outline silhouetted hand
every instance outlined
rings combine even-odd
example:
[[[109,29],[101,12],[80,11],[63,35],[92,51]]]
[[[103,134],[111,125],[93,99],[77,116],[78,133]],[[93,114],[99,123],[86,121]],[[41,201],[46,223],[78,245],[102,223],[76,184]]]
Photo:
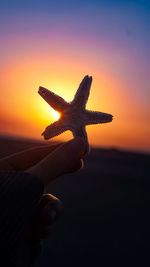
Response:
[[[79,169],[83,166],[83,161],[80,159],[84,156],[85,152],[85,144],[83,139],[79,138],[75,138],[68,142],[63,144],[63,145],[56,146],[52,153],[48,154],[45,158],[38,163],[28,169],[27,172],[38,177],[44,184],[46,186],[52,181],[58,177],[64,174],[77,171]]]
[[[41,180],[45,187],[52,181],[58,177],[64,174],[77,171],[83,166],[83,162],[81,158],[85,155],[85,144],[82,138],[75,138],[68,142],[54,145],[40,146],[23,151],[4,158],[0,160],[0,170],[14,171],[12,170],[27,172]],[[33,216],[30,229],[28,238],[29,242],[36,242],[43,238],[48,234],[50,230],[52,225],[60,215],[63,209],[61,201],[55,197],[49,194],[43,194],[36,211]],[[32,258],[36,258],[39,253],[34,251],[31,256]]]

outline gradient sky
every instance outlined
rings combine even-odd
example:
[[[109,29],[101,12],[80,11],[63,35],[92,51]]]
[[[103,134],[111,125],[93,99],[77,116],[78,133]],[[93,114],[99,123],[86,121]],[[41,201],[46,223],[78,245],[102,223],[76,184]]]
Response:
[[[110,0],[100,1],[96,0],[90,1],[36,0],[20,1],[0,0],[0,49],[1,53],[0,62],[0,133],[36,138],[41,138],[41,133],[47,125],[55,120],[55,113],[37,93],[39,85],[49,88],[69,101],[72,99],[82,78],[87,74],[93,75],[93,83],[87,108],[114,114],[114,119],[113,123],[86,127],[91,145],[118,147],[135,150],[150,151],[150,111],[149,107],[150,99],[150,1],[120,1]],[[66,140],[71,137],[71,133],[64,133],[60,138]]]

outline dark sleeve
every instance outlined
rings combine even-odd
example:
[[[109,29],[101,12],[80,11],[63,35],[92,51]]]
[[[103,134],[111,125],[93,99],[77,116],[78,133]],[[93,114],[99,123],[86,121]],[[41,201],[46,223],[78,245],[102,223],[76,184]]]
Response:
[[[44,190],[44,186],[41,181],[37,178],[29,174],[24,172],[8,171],[0,171],[0,250],[6,253],[4,254],[11,258],[14,263],[17,257],[18,252],[21,246],[26,240],[27,235],[29,228],[32,216],[34,212],[42,194]]]

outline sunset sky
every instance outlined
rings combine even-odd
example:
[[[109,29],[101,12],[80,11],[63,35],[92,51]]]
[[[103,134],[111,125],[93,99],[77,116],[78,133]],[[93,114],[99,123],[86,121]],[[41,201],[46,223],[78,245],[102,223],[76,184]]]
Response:
[[[113,114],[114,118],[113,123],[92,126],[88,126],[87,130],[90,144],[99,146],[114,147],[144,151],[150,151],[150,34],[150,1],[139,0],[135,1],[97,0],[88,1],[82,0],[56,0],[52,1],[48,0],[0,0],[0,90],[1,94],[0,101],[0,133],[39,139],[43,140],[41,134],[47,125],[56,120],[55,113],[37,93],[39,85],[47,88],[62,96],[67,100],[71,101],[83,77],[87,74],[93,76],[93,82],[87,108]],[[68,132],[54,139],[68,140],[72,136]]]

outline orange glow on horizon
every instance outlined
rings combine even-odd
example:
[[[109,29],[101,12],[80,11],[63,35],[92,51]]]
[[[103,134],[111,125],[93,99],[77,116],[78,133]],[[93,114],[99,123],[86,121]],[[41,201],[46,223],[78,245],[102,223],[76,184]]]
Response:
[[[94,72],[93,82],[89,99],[87,105],[87,109],[96,110],[113,114],[114,118],[113,122],[108,124],[88,126],[87,130],[90,144],[100,146],[109,146],[145,150],[150,151],[150,146],[149,137],[150,129],[148,125],[148,119],[139,103],[131,101],[130,95],[127,94],[120,81],[116,80],[111,73],[107,73],[97,66],[95,61],[92,64],[89,58],[79,64],[77,57],[73,57],[71,62],[69,56],[55,56],[44,54],[41,56],[33,57],[23,62],[19,59],[7,66],[1,71],[0,78],[1,95],[0,102],[0,113],[1,127],[0,132],[35,138],[41,138],[41,134],[45,128],[51,123],[59,119],[60,114],[52,109],[37,93],[39,85],[43,86],[53,91],[63,97],[67,101],[71,101],[83,76],[87,74],[92,75]],[[67,132],[57,138],[66,140],[72,136]]]

